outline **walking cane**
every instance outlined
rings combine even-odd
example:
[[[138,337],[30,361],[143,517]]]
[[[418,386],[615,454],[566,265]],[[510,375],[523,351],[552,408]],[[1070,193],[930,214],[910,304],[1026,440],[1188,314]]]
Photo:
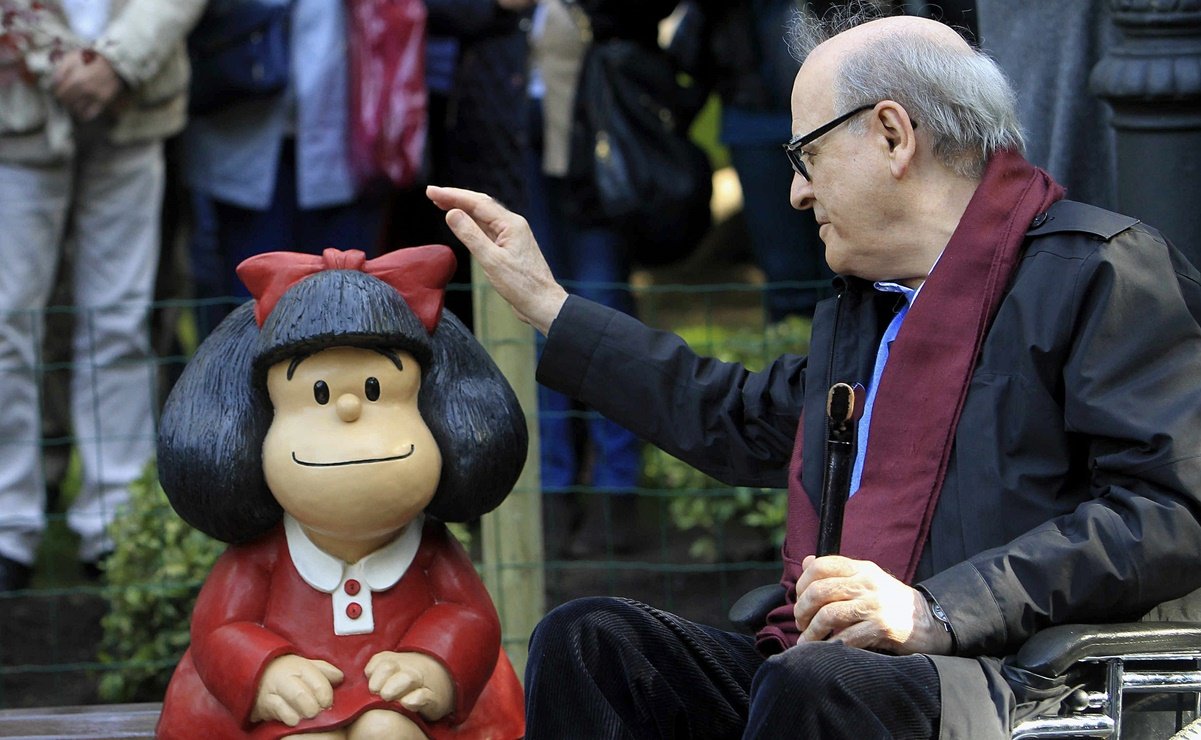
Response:
[[[850,493],[851,475],[854,463],[854,448],[856,425],[862,415],[865,394],[863,386],[859,384],[852,385],[840,382],[833,385],[828,392],[826,409],[827,419],[826,465],[824,472],[820,509],[819,527],[816,556],[839,554],[845,507]]]

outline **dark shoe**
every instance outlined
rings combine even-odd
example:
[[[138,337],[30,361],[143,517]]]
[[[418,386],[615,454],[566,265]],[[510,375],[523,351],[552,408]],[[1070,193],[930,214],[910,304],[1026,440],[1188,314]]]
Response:
[[[4,556],[0,554],[0,593],[28,589],[33,569],[29,566]]]

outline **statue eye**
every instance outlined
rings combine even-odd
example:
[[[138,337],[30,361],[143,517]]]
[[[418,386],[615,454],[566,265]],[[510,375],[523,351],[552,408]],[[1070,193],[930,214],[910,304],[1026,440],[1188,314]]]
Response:
[[[328,403],[330,398],[330,389],[324,380],[319,380],[314,383],[313,389],[314,397],[317,403],[321,405],[324,405]]]
[[[370,401],[376,401],[379,399],[381,391],[380,384],[377,378],[373,377],[368,377],[365,382],[365,392],[366,398]]]

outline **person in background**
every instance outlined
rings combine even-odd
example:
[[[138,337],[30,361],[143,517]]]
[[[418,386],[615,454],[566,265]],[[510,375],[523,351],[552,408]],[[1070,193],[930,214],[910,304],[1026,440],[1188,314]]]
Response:
[[[532,23],[528,121],[530,139],[525,170],[528,199],[526,215],[551,267],[572,292],[630,315],[635,306],[628,288],[633,245],[609,224],[594,218],[580,218],[584,209],[576,191],[567,184],[569,145],[576,86],[589,42],[620,36],[652,46],[658,46],[658,23],[673,10],[676,0],[649,0],[632,4],[622,0],[545,0],[537,6]],[[584,555],[594,551],[623,550],[636,538],[637,501],[633,492],[638,484],[641,468],[641,444],[633,432],[574,403],[564,395],[539,386],[541,477],[551,554]],[[579,502],[574,495],[576,486],[588,485],[597,493]]]
[[[163,140],[185,126],[188,64],[182,41],[203,10],[204,0],[41,0],[2,0],[4,26],[0,31],[0,230],[0,381],[7,402],[0,414],[0,592],[27,587],[44,523],[45,482],[41,465],[38,384],[43,315],[64,243],[71,238],[76,246],[72,300],[77,309],[72,354],[71,421],[82,466],[82,488],[67,514],[67,523],[80,537],[79,558],[91,571],[113,549],[105,530],[154,451],[155,368],[148,358],[147,311],[152,298],[160,245],[160,213],[164,183]]]
[[[790,121],[789,100],[791,85],[799,64],[788,55],[781,40],[786,20],[796,6],[795,0],[695,0],[703,18],[701,53],[687,63],[702,82],[712,85],[721,102],[720,142],[726,146],[743,192],[743,210],[751,252],[767,283],[763,301],[768,322],[776,323],[790,316],[812,316],[817,301],[830,291],[821,287],[834,277],[824,262],[821,243],[812,213],[795,211],[780,194],[787,192],[789,173],[771,165],[779,159],[779,132],[787,129]],[[810,3],[819,14],[829,2]],[[787,283],[810,283],[805,288]]]
[[[524,93],[527,78],[529,10],[536,0],[426,0],[428,26],[426,65],[430,125],[426,145],[424,182],[443,182],[492,193],[503,202],[524,210],[526,200],[523,158],[527,144]],[[469,327],[473,327],[470,255],[447,227],[420,187],[392,191],[387,208],[382,246],[386,249],[442,242],[454,248],[459,264],[446,293],[446,305]]]
[[[196,197],[210,200],[212,208],[197,208],[198,223],[215,235],[208,241],[194,239],[194,246],[207,246],[192,263],[199,298],[250,297],[234,272],[237,265],[249,256],[270,251],[295,251],[318,254],[328,246],[353,245],[371,253],[377,243],[382,206],[381,194],[356,181],[350,162],[347,33],[346,3],[323,0],[258,0],[291,5],[290,82],[280,95],[237,102],[209,113],[193,117],[184,133],[186,178]],[[201,314],[199,325],[203,337],[232,307],[218,304]],[[211,13],[237,0],[212,0]]]

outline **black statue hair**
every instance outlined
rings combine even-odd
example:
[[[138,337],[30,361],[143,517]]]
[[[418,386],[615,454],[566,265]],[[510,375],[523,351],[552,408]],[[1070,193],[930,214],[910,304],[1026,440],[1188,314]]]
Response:
[[[441,450],[443,466],[439,487],[425,513],[445,521],[467,521],[494,509],[509,493],[525,462],[528,439],[524,416],[511,387],[479,343],[452,313],[445,311],[431,336],[397,292],[378,279],[354,270],[328,270],[306,278],[285,292],[259,331],[250,301],[234,310],[202,344],[170,394],[159,425],[158,462],[160,480],[173,507],[186,522],[213,537],[231,543],[249,540],[271,530],[283,513],[268,488],[262,472],[262,444],[274,414],[265,386],[265,373],[275,362],[337,346],[402,349],[411,352],[424,369],[418,408]]]

